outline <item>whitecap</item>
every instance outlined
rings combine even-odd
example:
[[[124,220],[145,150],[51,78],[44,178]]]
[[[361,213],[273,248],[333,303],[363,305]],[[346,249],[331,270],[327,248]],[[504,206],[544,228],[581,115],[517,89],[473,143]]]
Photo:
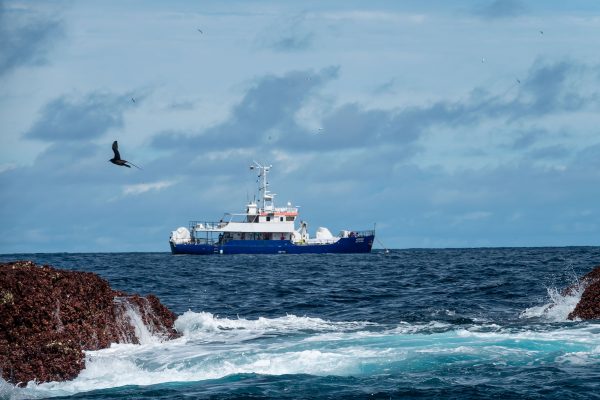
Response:
[[[577,284],[569,294],[562,294],[557,288],[548,288],[547,291],[550,302],[541,306],[536,306],[528,308],[521,313],[519,317],[522,318],[541,318],[553,322],[560,322],[569,321],[568,316],[575,308],[579,302],[586,287]]]

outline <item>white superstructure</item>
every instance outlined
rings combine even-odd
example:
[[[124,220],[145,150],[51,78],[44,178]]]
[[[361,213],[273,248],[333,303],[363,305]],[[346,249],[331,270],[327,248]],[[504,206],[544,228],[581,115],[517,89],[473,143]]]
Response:
[[[259,201],[252,201],[245,205],[245,213],[231,213],[225,214],[225,218],[218,222],[208,222],[192,221],[189,229],[181,227],[171,233],[171,241],[176,244],[192,241],[209,243],[215,240],[213,234],[218,234],[220,243],[232,240],[286,240],[296,244],[322,244],[335,243],[342,237],[348,237],[351,233],[343,230],[339,237],[334,237],[327,228],[319,227],[315,238],[309,238],[306,222],[301,222],[299,228],[295,229],[295,223],[298,216],[298,207],[289,203],[284,207],[276,207],[274,201],[276,194],[270,191],[267,176],[271,166],[262,165],[255,161],[250,167],[251,170],[258,170],[258,194]]]

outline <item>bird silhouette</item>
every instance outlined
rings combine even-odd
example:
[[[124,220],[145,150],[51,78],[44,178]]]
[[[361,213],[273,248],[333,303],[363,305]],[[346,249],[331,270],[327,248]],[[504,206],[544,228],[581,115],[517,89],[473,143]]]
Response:
[[[140,167],[126,160],[121,159],[120,154],[118,149],[118,145],[117,141],[114,141],[112,145],[112,149],[114,153],[114,157],[108,161],[116,165],[131,168],[130,164],[134,166],[139,169],[141,169]]]

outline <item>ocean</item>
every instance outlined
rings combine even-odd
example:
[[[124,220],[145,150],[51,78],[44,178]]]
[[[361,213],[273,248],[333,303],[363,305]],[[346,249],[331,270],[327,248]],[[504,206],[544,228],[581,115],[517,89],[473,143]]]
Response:
[[[94,272],[108,280],[114,289],[158,296],[162,303],[179,315],[175,327],[184,334],[181,338],[164,342],[138,327],[141,344],[114,344],[111,348],[86,353],[86,368],[71,382],[31,383],[21,389],[0,381],[0,397],[13,399],[58,398],[83,399],[268,399],[337,399],[344,398],[375,399],[420,398],[451,399],[600,398],[600,321],[567,321],[567,316],[581,296],[581,290],[564,297],[560,290],[578,282],[578,278],[600,264],[600,247],[564,247],[554,248],[409,249],[353,255],[298,255],[174,256],[168,253],[38,254],[0,255],[0,261],[31,260],[60,268]]]

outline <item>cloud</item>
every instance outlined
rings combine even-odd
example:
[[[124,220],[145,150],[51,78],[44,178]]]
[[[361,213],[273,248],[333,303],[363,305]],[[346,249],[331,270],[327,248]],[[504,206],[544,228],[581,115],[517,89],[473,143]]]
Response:
[[[568,148],[563,145],[554,145],[548,146],[543,147],[533,150],[529,153],[530,157],[534,159],[552,159],[550,160],[562,159],[567,156],[571,154]]]
[[[29,131],[23,135],[27,138],[52,142],[57,141],[82,141],[97,138],[103,135],[110,129],[123,127],[123,112],[133,105],[129,95],[119,95],[94,92],[82,98],[75,99],[60,97],[46,104],[41,111],[40,116]]]
[[[533,66],[532,70],[524,83],[524,94],[529,96],[531,100],[528,107],[532,114],[546,114],[561,109],[567,111],[579,109],[584,106],[590,101],[598,102],[597,93],[595,93],[590,97],[585,96],[586,89],[581,86],[580,77],[590,70],[588,67],[566,61],[562,61],[553,63],[545,63],[538,59]]]
[[[377,95],[388,94],[395,94],[397,91],[397,83],[395,78],[393,78],[377,86],[373,89],[373,93]]]
[[[356,102],[338,104],[320,101],[319,92],[329,82],[338,77],[338,67],[329,67],[318,72],[304,71],[292,71],[280,76],[266,75],[251,85],[241,99],[232,109],[227,119],[209,128],[194,132],[163,132],[153,137],[152,146],[164,150],[177,150],[179,157],[196,157],[200,148],[204,151],[233,151],[262,154],[283,151],[298,155],[312,152],[321,153],[370,149],[375,152],[384,149],[398,159],[410,157],[419,151],[418,140],[437,129],[454,130],[461,128],[476,129],[484,124],[498,127],[509,132],[503,148],[524,149],[533,145],[542,136],[545,129],[530,127],[533,122],[545,116],[555,117],[598,108],[600,96],[596,88],[600,78],[595,67],[562,60],[553,62],[537,60],[519,83],[509,82],[511,91],[490,92],[485,88],[475,88],[469,97],[461,99],[443,99],[430,103],[393,108],[368,108]],[[308,123],[302,120],[308,113],[315,121]]]
[[[442,100],[427,106],[407,107],[397,114],[397,120],[406,126],[418,129],[437,124],[457,126],[474,124],[484,120],[497,119],[513,122],[526,117],[538,117],[562,112],[566,113],[597,108],[600,103],[600,92],[595,89],[600,77],[595,74],[595,68],[566,61],[547,62],[537,59],[519,86],[510,86],[516,90],[514,96],[509,96],[506,91],[496,94],[480,88],[474,91],[471,97],[462,101]]]
[[[273,143],[277,140],[278,136],[292,135],[299,129],[294,120],[294,115],[322,85],[338,76],[338,67],[329,67],[315,73],[308,71],[293,71],[282,76],[268,75],[261,78],[249,88],[239,103],[234,106],[228,119],[202,132],[164,132],[156,136],[153,140],[153,146],[160,149],[187,149],[191,152],[198,148],[209,149],[221,149],[230,148],[233,143],[243,148],[254,147],[262,144]]]
[[[185,111],[194,110],[196,106],[196,101],[189,100],[189,101],[184,100],[182,101],[176,101],[169,104],[165,107],[169,110],[181,111]]]
[[[48,52],[57,41],[64,36],[64,27],[62,21],[45,16],[28,8],[7,7],[0,1],[0,77],[21,66],[39,66],[48,63]]]
[[[469,222],[478,221],[490,218],[493,214],[488,211],[474,211],[468,212],[463,214],[457,215],[453,217],[453,224],[458,225],[463,224]]]
[[[421,24],[427,20],[427,14],[395,12],[389,10],[383,11],[351,10],[353,11],[339,11],[323,12],[319,13],[319,16],[325,19],[336,21],[349,21],[361,23],[369,22],[382,23],[407,24]]]
[[[364,147],[372,147],[382,144],[389,145],[391,140],[397,144],[411,142],[414,138],[411,132],[397,130],[397,125],[395,124],[393,111],[376,109],[366,109],[358,103],[347,103],[335,108],[324,115],[321,123],[323,130],[319,135],[305,131],[291,138],[286,138],[283,144],[289,151],[304,151],[308,150],[319,151],[324,151]]]
[[[6,164],[0,164],[0,174],[1,174],[8,171],[13,170],[18,167],[15,165],[17,164],[8,163],[4,163]]]
[[[479,15],[487,19],[495,19],[515,17],[521,15],[525,11],[525,7],[520,0],[495,0],[490,3],[484,6],[480,7],[475,10],[475,14]]]
[[[263,33],[259,41],[266,47],[279,52],[294,52],[307,50],[311,47],[315,37],[315,35],[307,26],[305,14],[300,14],[289,19],[279,26],[272,27]]]
[[[159,191],[163,189],[167,188],[177,183],[176,179],[171,181],[161,181],[150,183],[143,183],[123,186],[123,195],[137,195],[151,191]]]
[[[539,129],[534,129],[523,132],[517,132],[513,141],[509,146],[510,149],[517,150],[528,148],[535,144],[541,137],[548,133],[547,131]]]
[[[310,47],[314,36],[314,34],[310,33],[301,34],[295,33],[282,38],[274,42],[271,47],[278,51],[295,51],[304,50]]]

